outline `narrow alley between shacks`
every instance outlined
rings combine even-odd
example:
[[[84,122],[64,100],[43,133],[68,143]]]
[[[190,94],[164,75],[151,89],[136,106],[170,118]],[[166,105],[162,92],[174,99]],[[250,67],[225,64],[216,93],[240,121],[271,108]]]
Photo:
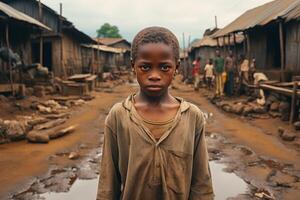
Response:
[[[145,8],[145,22],[137,20],[141,8],[161,5],[155,1],[142,5],[138,2],[111,4],[95,10],[100,1],[91,2],[82,15],[71,13],[71,7],[76,10],[83,5],[74,0],[61,2],[28,0],[0,0],[0,196],[0,200],[101,200],[108,195],[114,196],[110,190],[103,190],[103,183],[115,184],[112,173],[120,179],[120,199],[126,199],[126,184],[136,178],[142,179],[152,173],[143,161],[138,167],[129,162],[138,150],[130,143],[130,152],[126,152],[118,134],[135,133],[129,126],[116,135],[114,131],[123,126],[126,120],[139,123],[148,135],[135,134],[142,138],[147,137],[156,142],[152,165],[154,170],[153,181],[159,173],[160,179],[155,187],[161,186],[164,199],[169,199],[168,192],[178,193],[178,199],[186,199],[176,189],[181,180],[177,173],[169,175],[166,171],[171,170],[163,165],[164,158],[158,161],[155,154],[164,155],[157,148],[161,144],[171,149],[168,136],[174,134],[178,125],[174,123],[183,108],[181,98],[194,105],[203,118],[202,130],[204,130],[208,154],[208,159],[200,152],[200,162],[209,163],[208,171],[211,176],[214,200],[300,200],[300,52],[300,0],[254,0],[248,3],[237,0],[227,3],[217,0],[205,3],[192,1],[180,4],[184,10],[187,5],[191,11],[186,17],[176,18],[178,25],[162,14],[165,10],[160,7],[158,20]],[[170,123],[174,124],[164,129],[166,121],[143,117],[139,105],[147,105],[138,101],[148,99],[162,103],[166,95],[180,104]],[[192,162],[197,163],[196,155],[197,144],[185,144],[186,140],[182,135],[183,141],[176,141],[177,146],[193,146],[194,155],[169,149],[176,157],[174,168],[184,175],[186,168],[193,168],[192,177],[204,168],[195,165],[187,167],[182,164],[184,156],[193,158]],[[115,110],[110,111],[115,104],[123,101],[132,93],[133,112],[123,103],[128,119],[120,119],[125,116],[111,117]],[[198,19],[196,5],[218,13],[211,16],[204,12],[202,16],[213,18],[212,26]],[[132,199],[150,199],[141,194],[153,186],[145,184],[136,186],[133,190],[142,188],[139,195],[130,194]],[[127,163],[125,175],[135,168],[145,170],[142,176],[124,177],[123,164]],[[119,8],[128,4],[132,7],[132,13],[117,19]],[[98,29],[89,17],[93,12],[100,13],[102,26]],[[115,143],[105,142],[104,137],[110,130]],[[109,121],[124,120],[123,124],[116,127],[108,125]],[[179,10],[171,5],[167,12],[170,16]],[[164,131],[157,139],[154,124]],[[191,200],[194,184],[191,180],[188,196]],[[189,128],[199,123],[192,120],[184,125]],[[141,115],[141,122],[135,122],[132,114]],[[115,163],[112,171],[100,170]],[[117,14],[106,13],[107,6]],[[80,30],[69,20],[73,20],[81,26]],[[125,154],[130,154],[128,160],[122,160]],[[148,104],[153,106],[147,112],[154,110],[155,104]],[[52,7],[59,4],[59,11]],[[148,15],[152,18],[148,23],[146,19]],[[101,162],[105,155],[107,163]],[[110,20],[119,26],[108,23]],[[166,110],[173,110],[171,105]],[[172,158],[165,158],[169,163]],[[167,0],[166,5],[173,3]],[[134,140],[130,135],[130,142]]]

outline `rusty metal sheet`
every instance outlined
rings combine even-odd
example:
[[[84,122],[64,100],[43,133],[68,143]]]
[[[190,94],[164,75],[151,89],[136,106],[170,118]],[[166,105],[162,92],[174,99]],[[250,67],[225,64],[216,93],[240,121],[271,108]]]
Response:
[[[2,2],[0,2],[0,11],[6,15],[6,16],[15,20],[24,22],[38,27],[43,29],[51,31],[51,28],[48,27],[37,20],[17,10],[6,4]]]
[[[270,2],[247,11],[228,25],[222,29],[221,29],[214,34],[213,37],[220,37],[228,34],[245,30],[252,28],[256,26],[262,26],[267,24],[277,19],[282,18],[288,20],[294,19],[294,18],[299,16],[299,10],[300,0],[276,0],[271,2]]]

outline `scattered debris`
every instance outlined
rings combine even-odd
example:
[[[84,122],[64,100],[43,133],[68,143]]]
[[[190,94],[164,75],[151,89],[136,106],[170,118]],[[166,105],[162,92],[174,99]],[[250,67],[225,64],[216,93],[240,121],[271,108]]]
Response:
[[[48,143],[50,140],[49,135],[47,133],[39,131],[31,131],[26,135],[26,139],[30,142],[35,143]]]
[[[294,141],[296,137],[297,136],[293,133],[288,132],[284,132],[281,136],[282,140],[287,141]]]
[[[70,153],[68,158],[72,160],[75,160],[79,158],[79,153],[77,152],[72,152]]]
[[[4,130],[5,137],[12,141],[24,139],[26,134],[27,128],[28,125],[26,121],[7,120],[2,121],[1,119],[0,124],[0,129]]]
[[[74,124],[73,126],[69,126],[69,127],[56,130],[48,133],[48,134],[50,138],[51,139],[55,139],[63,136],[70,133],[74,132],[76,127]]]
[[[274,195],[271,195],[268,191],[262,190],[260,191],[255,193],[254,196],[261,199],[270,200],[274,200],[276,199],[272,196]]]
[[[296,121],[298,122],[294,122],[294,125],[293,123],[295,130],[300,130],[300,121]]]
[[[49,129],[57,126],[66,122],[66,119],[57,119],[55,120],[54,120],[47,122],[46,123],[35,126],[34,129],[37,130]]]
[[[44,86],[34,86],[33,91],[33,95],[37,97],[44,97],[46,95]]]

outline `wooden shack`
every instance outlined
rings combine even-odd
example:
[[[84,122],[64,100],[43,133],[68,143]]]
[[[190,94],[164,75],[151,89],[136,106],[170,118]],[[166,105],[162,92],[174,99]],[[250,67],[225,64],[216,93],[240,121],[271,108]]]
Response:
[[[20,89],[19,85],[22,81],[19,72],[21,72],[25,66],[31,63],[31,52],[27,49],[30,48],[31,38],[32,34],[40,33],[43,30],[51,31],[50,28],[31,17],[21,12],[2,2],[0,2],[0,46],[1,50],[0,63],[0,92],[14,92]],[[16,62],[17,55],[20,60]],[[15,63],[20,61],[20,63]]]
[[[270,78],[285,81],[291,80],[292,76],[299,75],[300,73],[299,34],[299,27],[300,5],[299,0],[276,0],[249,10],[243,14],[224,28],[216,32],[213,36],[219,39],[240,33],[244,34],[246,38],[246,50],[248,58],[255,57],[258,70],[259,70],[267,74]]]
[[[214,38],[210,36],[205,35],[203,38],[195,40],[191,45],[191,47],[189,53],[189,58],[190,60],[194,60],[198,57],[200,57],[202,66],[204,66],[207,61],[211,58],[215,58],[215,51],[218,49],[224,57],[228,55],[229,50],[236,54],[236,57],[244,53],[243,43],[244,39],[245,38],[241,35],[237,35],[236,38],[236,44],[234,44],[233,39],[232,37],[223,41],[223,40],[218,42],[217,39]]]
[[[82,45],[82,52],[85,64],[86,63],[95,62],[99,63],[100,68],[96,68],[97,72],[109,71],[117,69],[122,66],[124,53],[126,52],[126,50],[119,48],[115,48],[103,45]],[[86,55],[94,55],[93,58],[95,59],[88,59],[90,58]]]
[[[130,57],[131,47],[131,43],[126,40],[127,39],[121,38],[95,38],[95,39],[98,44],[119,49],[122,49],[123,52],[121,56],[120,57],[119,61],[119,65],[124,66],[126,66],[128,69],[130,66]]]
[[[40,34],[36,34],[31,41],[32,62],[37,62],[41,63],[54,73],[55,76],[68,76],[77,73],[83,73],[83,64],[81,55],[81,44],[86,43],[96,43],[94,40],[84,33],[79,30],[69,21],[61,15],[62,9],[60,10],[60,14],[43,4],[42,4],[35,0],[1,0],[18,10],[30,16],[43,23],[52,29],[52,31],[45,31]]]

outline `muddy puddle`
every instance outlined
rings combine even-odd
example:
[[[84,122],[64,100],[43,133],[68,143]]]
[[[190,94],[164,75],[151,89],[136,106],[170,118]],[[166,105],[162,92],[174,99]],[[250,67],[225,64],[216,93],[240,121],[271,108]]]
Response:
[[[223,170],[227,167],[222,164],[215,161],[211,161],[213,162],[210,162],[210,166],[212,175],[213,185],[215,196],[215,200],[225,200],[225,199],[238,196],[238,195],[246,193],[248,190],[248,185],[239,177],[233,173],[228,173],[224,171]]]
[[[81,200],[85,199],[90,200],[95,200],[97,195],[98,182],[99,176],[97,179],[87,180],[76,180],[68,192],[56,193],[55,192],[47,193],[40,195],[41,200],[42,199],[49,200]]]
[[[247,184],[240,178],[233,173],[228,173],[223,171],[224,168],[227,168],[224,165],[215,161],[211,161],[210,165],[212,173],[213,183],[215,194],[215,200],[224,200],[231,197],[235,197],[239,195],[247,192],[248,188]],[[87,199],[92,200],[96,199],[97,194],[98,182],[99,176],[95,179],[87,180],[76,179],[69,190],[70,191],[64,192],[49,192],[39,195],[37,199],[50,200],[78,200]]]

